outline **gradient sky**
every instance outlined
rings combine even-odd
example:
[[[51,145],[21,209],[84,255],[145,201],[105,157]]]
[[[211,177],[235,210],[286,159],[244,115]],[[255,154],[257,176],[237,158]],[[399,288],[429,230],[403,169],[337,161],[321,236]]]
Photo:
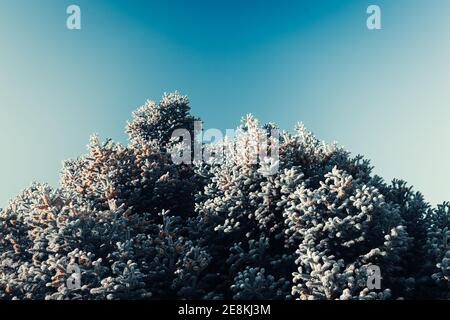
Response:
[[[450,18],[450,1],[403,0],[375,1],[352,0],[308,1],[216,0],[212,1],[48,0],[33,1],[15,0],[0,0],[0,207],[33,180],[57,185],[62,160],[84,154],[90,133],[125,142],[124,126],[132,111],[147,99],[158,100],[163,92],[177,91],[190,96],[193,114],[201,116],[207,128],[235,128],[244,114],[251,112],[263,122],[273,121],[289,131],[300,120],[320,138],[330,142],[335,140],[355,154],[361,153],[372,160],[376,173],[389,180],[395,177],[406,179],[433,204],[450,199]],[[369,31],[366,27],[366,9],[369,4],[378,4],[382,10],[382,31]],[[82,13],[82,31],[66,30],[66,7],[71,4],[80,5]]]

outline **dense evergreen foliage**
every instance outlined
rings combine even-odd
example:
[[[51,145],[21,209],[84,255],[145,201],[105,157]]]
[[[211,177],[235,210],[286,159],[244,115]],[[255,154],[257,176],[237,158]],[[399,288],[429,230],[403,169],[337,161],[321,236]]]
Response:
[[[202,146],[205,152],[223,147],[230,151],[222,163],[173,164],[171,154],[181,142],[170,138],[174,129],[185,128],[192,132],[196,118],[191,116],[187,98],[176,93],[164,95],[160,103],[148,102],[136,111],[128,125],[129,145],[124,146],[109,140],[102,142],[95,135],[91,138],[86,155],[63,163],[60,188],[56,189],[35,182],[0,211],[0,299],[331,299],[450,299],[450,251],[448,246],[450,211],[450,202],[431,208],[422,197],[403,181],[394,180],[390,185],[372,173],[369,161],[360,156],[354,157],[337,145],[323,143],[299,124],[294,134],[282,132],[279,137],[279,158],[277,174],[264,174],[266,164],[253,162],[250,156],[256,146],[251,142],[274,124],[260,126],[254,116],[245,117],[234,138]],[[382,275],[381,290],[367,288],[368,268],[372,265],[379,266]],[[71,274],[66,270],[69,265],[80,266],[81,282],[78,288],[69,288],[67,283]]]

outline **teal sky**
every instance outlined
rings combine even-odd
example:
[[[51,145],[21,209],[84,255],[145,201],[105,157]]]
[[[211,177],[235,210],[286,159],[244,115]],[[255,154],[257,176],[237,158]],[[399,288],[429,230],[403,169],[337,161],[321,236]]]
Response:
[[[235,128],[244,114],[251,112],[264,122],[273,121],[289,131],[300,120],[320,138],[330,142],[335,140],[355,154],[360,153],[371,159],[377,173],[389,180],[394,177],[403,178],[420,190],[432,204],[450,199],[450,18],[450,1],[402,0],[377,1],[349,0],[309,1],[217,0],[213,1],[47,0],[34,1],[16,0],[0,0],[0,207],[33,180],[57,185],[62,160],[84,154],[90,133],[99,133],[101,137],[125,142],[124,126],[132,111],[148,98],[158,100],[162,93],[177,90],[189,96],[194,114],[202,117],[206,128]],[[369,31],[366,27],[366,9],[369,4],[378,4],[382,11],[382,31]],[[71,4],[80,5],[82,14],[82,30],[66,30],[66,7]]]

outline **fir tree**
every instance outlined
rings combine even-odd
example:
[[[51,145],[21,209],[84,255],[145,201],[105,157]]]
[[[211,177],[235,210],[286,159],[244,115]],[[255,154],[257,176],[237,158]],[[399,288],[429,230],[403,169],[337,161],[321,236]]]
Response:
[[[335,143],[329,145],[319,140],[300,123],[294,133],[282,132],[272,123],[261,126],[252,115],[244,117],[234,137],[201,146],[203,154],[213,155],[205,162],[175,164],[171,154],[183,148],[185,142],[172,138],[175,129],[186,129],[193,138],[195,117],[191,116],[188,97],[173,93],[164,95],[159,103],[148,101],[133,114],[126,130],[129,136],[129,145],[124,145],[92,136],[87,154],[65,162],[62,169],[60,188],[54,189],[45,184],[33,183],[0,211],[0,298],[5,299],[409,299],[450,299],[449,202],[432,209],[420,194],[399,179],[388,184],[371,172],[370,162],[359,155],[355,157]],[[373,265],[381,270],[381,289],[368,287],[369,271]],[[70,269],[75,266],[80,270],[80,286],[69,286],[74,279]]]

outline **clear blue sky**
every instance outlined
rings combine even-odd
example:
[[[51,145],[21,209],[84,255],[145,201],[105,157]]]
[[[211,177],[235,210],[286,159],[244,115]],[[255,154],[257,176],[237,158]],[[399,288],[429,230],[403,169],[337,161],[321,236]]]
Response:
[[[434,203],[450,200],[450,60],[450,1],[401,0],[379,1],[348,0],[308,1],[217,0],[213,1],[47,0],[36,1],[0,0],[0,206],[34,180],[57,184],[62,160],[83,154],[91,132],[125,142],[124,126],[132,111],[147,99],[159,99],[163,92],[177,90],[190,96],[194,115],[202,116],[206,127],[223,129],[236,127],[242,115],[251,112],[264,122],[275,121],[284,129],[291,129],[300,120],[321,139],[338,142],[355,154],[360,153],[371,159],[378,173],[388,180],[394,177],[406,179]],[[382,31],[369,31],[366,27],[366,9],[369,4],[378,4],[382,10]],[[66,30],[66,6],[78,4],[82,11],[82,31]]]

